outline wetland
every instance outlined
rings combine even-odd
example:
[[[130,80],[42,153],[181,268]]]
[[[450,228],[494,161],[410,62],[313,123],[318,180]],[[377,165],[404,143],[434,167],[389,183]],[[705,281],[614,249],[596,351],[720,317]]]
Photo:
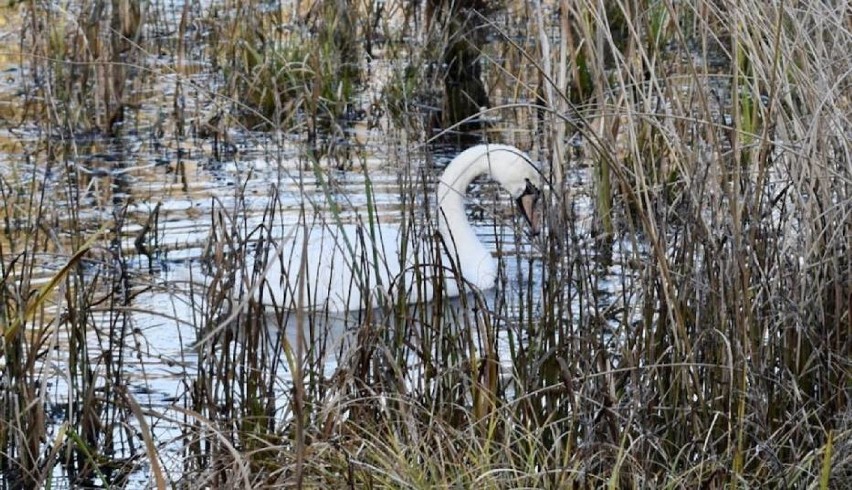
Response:
[[[0,480],[1,488],[722,488],[743,487],[844,488],[852,478],[852,80],[852,30],[849,1],[782,2],[550,1],[191,1],[70,0],[5,3],[0,9]],[[512,145],[527,153],[542,172],[542,233],[531,237],[509,194],[489,180],[475,180],[468,190],[466,217],[499,267],[495,287],[416,304],[397,297],[372,308],[344,312],[273,307],[254,301],[237,278],[255,275],[293,227],[399,228],[403,243],[438,239],[435,194],[441,172],[460,151],[480,143]]]

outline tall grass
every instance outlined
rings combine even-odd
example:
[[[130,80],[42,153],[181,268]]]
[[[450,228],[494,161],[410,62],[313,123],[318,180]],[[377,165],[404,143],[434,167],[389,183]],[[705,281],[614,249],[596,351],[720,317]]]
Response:
[[[73,484],[124,484],[147,463],[157,486],[264,487],[773,487],[841,488],[852,476],[850,391],[852,322],[850,103],[848,2],[693,2],[643,1],[503,2],[488,12],[468,8],[463,25],[452,25],[454,2],[352,2],[331,0],[270,8],[267,2],[220,2],[170,13],[166,2],[78,2],[64,11],[34,2],[20,5],[25,114],[2,128],[36,128],[17,139],[26,159],[2,173],[4,232],[0,240],[3,343],[0,456],[3,486],[52,485],[60,467]],[[493,228],[504,274],[495,293],[415,305],[402,301],[338,318],[328,312],[262,308],[237,286],[276,259],[271,244],[286,228],[287,209],[298,202],[297,227],[358,223],[372,237],[390,220],[437,252],[428,197],[441,159],[421,150],[438,120],[452,46],[460,41],[490,99],[476,137],[519,145],[540,160],[549,183],[545,235],[533,243],[500,218]],[[185,394],[167,408],[144,403],[128,388],[131,371],[143,355],[131,310],[140,271],[122,240],[133,221],[145,223],[137,244],[159,234],[149,217],[130,214],[119,176],[128,170],[101,155],[101,146],[123,153],[141,132],[148,149],[174,158],[183,189],[192,183],[181,156],[188,151],[239,163],[242,142],[265,137],[264,159],[280,168],[263,212],[254,215],[244,176],[213,208],[204,294],[194,296],[196,339],[186,343]],[[375,173],[351,129],[360,116],[381,139],[385,167],[396,169],[399,204],[389,215],[376,201]],[[56,349],[67,349],[67,391],[57,403],[43,387],[57,378],[46,369]],[[360,208],[336,188],[340,177],[359,177],[366,200]],[[158,423],[180,428],[176,442],[155,439]],[[100,175],[110,175],[111,198],[91,192]],[[298,166],[284,165],[291,140],[297,143]],[[95,221],[85,211],[92,201],[108,211]],[[476,210],[499,219],[503,207],[484,204]],[[59,257],[54,273],[43,274],[49,253]],[[151,61],[157,52],[175,63],[164,69]],[[174,90],[159,96],[161,79],[174,80]],[[169,467],[167,451],[180,448],[180,462]],[[174,26],[175,37],[160,36],[159,23]],[[163,251],[150,241],[151,263]],[[156,99],[153,123],[144,108]],[[455,132],[458,117],[442,128]]]

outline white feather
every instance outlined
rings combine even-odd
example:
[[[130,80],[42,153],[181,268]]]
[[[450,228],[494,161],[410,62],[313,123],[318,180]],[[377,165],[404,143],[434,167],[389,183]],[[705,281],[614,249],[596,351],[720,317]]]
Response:
[[[469,184],[479,175],[489,175],[517,199],[524,191],[529,182],[538,187],[541,175],[523,152],[511,146],[490,144],[472,147],[456,156],[445,169],[437,187],[438,227],[444,246],[433,243],[408,243],[404,258],[400,249],[402,238],[413,238],[411,233],[402,235],[397,227],[344,225],[319,228],[295,227],[289,236],[277,241],[260,273],[241,279],[242,289],[250,291],[253,297],[265,304],[292,309],[298,308],[323,309],[334,312],[360,309],[376,305],[383,300],[396,301],[400,294],[407,303],[431,301],[435,294],[435,284],[440,285],[443,295],[450,297],[459,295],[461,288],[453,271],[459,271],[464,284],[482,290],[494,287],[498,272],[497,262],[479,239],[465,216],[464,195]],[[369,292],[369,298],[362,297],[363,292]],[[436,284],[436,276],[444,282]]]

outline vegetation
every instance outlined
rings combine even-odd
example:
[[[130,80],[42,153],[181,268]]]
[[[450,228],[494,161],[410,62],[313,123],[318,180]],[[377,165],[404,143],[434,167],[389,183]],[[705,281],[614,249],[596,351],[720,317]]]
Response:
[[[852,479],[852,174],[849,5],[845,2],[672,2],[660,0],[493,2],[427,2],[327,0],[291,2],[149,2],[80,0],[73,2],[13,2],[4,8],[4,65],[2,124],[0,275],[0,477],[3,487],[133,486],[150,478],[158,488],[304,487],[645,488],[841,488]],[[493,228],[505,274],[495,293],[421,305],[391,304],[336,320],[329,312],[266,311],[234,290],[234,274],[252,274],[270,258],[269,242],[288,212],[302,224],[357,222],[374,234],[378,224],[393,219],[405,230],[428,229],[432,162],[434,129],[522,147],[542,161],[549,181],[546,235],[532,247],[514,248],[502,219]],[[141,314],[168,326],[180,344],[180,360],[168,359],[183,389],[167,402],[147,396],[158,375],[147,370],[155,334],[139,326]],[[204,294],[192,296],[191,310],[141,304],[142,293],[175,294],[175,284],[160,284],[183,251],[210,270]],[[199,198],[198,175],[218,174],[233,163],[236,185],[205,195],[210,213],[177,218],[159,201]],[[256,156],[273,166],[274,192],[257,209],[243,165]],[[175,247],[168,223],[189,217],[211,239],[204,259],[195,241]],[[381,175],[393,175],[399,199],[390,210],[375,198]],[[452,72],[454,50],[462,50],[467,73]],[[485,124],[463,127],[472,106]],[[380,170],[367,163],[373,153],[385,162]],[[358,193],[342,191],[357,176]],[[141,197],[153,175],[157,189]]]

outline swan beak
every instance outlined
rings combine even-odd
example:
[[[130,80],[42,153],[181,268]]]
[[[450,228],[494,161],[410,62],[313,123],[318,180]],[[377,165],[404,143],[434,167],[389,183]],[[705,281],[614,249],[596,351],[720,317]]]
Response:
[[[531,236],[537,236],[540,231],[541,214],[538,206],[538,202],[540,197],[540,191],[534,186],[528,183],[527,187],[522,195],[516,201],[520,211],[529,225],[530,230],[529,232]]]

